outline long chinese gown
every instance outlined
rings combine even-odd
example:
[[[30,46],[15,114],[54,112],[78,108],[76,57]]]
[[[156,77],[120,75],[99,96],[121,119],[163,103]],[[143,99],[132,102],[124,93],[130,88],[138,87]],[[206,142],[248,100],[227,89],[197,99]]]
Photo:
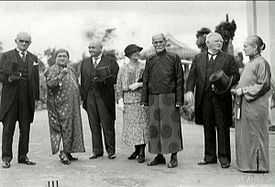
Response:
[[[244,95],[242,96],[241,111],[241,118],[236,120],[235,132],[236,140],[236,161],[237,167],[240,171],[249,172],[267,172],[270,170],[269,163],[269,134],[268,129],[271,123],[269,112],[269,103],[271,80],[271,74],[270,67],[268,63],[263,57],[259,56],[249,62],[245,66],[239,82],[236,88],[242,88]]]

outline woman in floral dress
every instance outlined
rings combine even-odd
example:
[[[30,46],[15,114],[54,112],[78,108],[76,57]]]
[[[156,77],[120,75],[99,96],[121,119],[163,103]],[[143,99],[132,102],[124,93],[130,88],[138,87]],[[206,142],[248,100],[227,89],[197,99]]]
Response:
[[[78,159],[72,156],[71,153],[81,152],[85,152],[83,137],[82,122],[80,108],[80,96],[78,84],[74,69],[68,64],[69,60],[69,54],[67,50],[63,49],[59,49],[56,53],[55,60],[56,58],[56,63],[48,68],[45,72],[46,81],[47,85],[47,102],[48,114],[50,130],[50,138],[51,142],[52,154],[56,153],[60,150],[60,154],[59,156],[63,164],[70,164],[70,161]],[[60,143],[63,148],[60,149]]]
[[[135,151],[127,158],[131,160],[138,158],[138,162],[141,163],[145,162],[145,148],[147,140],[147,123],[148,119],[147,114],[147,107],[140,105],[141,94],[142,84],[142,75],[145,65],[145,64],[139,61],[140,56],[140,52],[143,48],[133,44],[126,46],[124,51],[126,56],[130,59],[130,62],[122,67],[119,71],[117,81],[116,88],[118,104],[119,109],[123,111],[123,121],[122,140],[125,144],[130,145],[135,145]]]

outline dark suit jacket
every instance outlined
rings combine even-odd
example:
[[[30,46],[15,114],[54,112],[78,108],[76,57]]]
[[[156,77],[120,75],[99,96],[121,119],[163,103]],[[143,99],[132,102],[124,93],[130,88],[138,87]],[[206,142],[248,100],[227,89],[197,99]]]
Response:
[[[2,89],[1,103],[0,112],[0,121],[2,121],[7,111],[8,111],[12,104],[15,98],[17,90],[17,84],[14,80],[11,84],[8,80],[8,75],[4,73],[12,72],[12,67],[14,63],[18,63],[17,58],[19,55],[16,49],[3,53],[0,63],[0,71],[4,72],[0,74],[0,80],[3,84]],[[39,80],[38,61],[37,56],[33,55],[32,53],[28,52],[26,56],[26,61],[28,64],[28,90],[29,102],[29,106],[26,106],[26,110],[30,109],[31,116],[30,123],[33,122],[34,113],[35,107],[35,100],[39,100]]]
[[[102,98],[106,107],[109,111],[115,121],[115,99],[114,84],[116,84],[117,75],[119,68],[119,67],[115,59],[107,56],[106,55],[102,55],[101,60],[95,69],[93,64],[92,63],[92,57],[90,57],[82,61],[80,69],[81,75],[81,97],[83,101],[83,107],[86,111],[87,110],[86,103],[89,89],[95,89],[99,91]],[[96,75],[96,69],[102,67],[106,67],[104,66],[109,66],[112,76],[108,78],[103,82],[101,83],[97,82],[93,82],[93,80]]]
[[[194,92],[194,88],[196,87],[195,94],[195,122],[198,124],[202,124],[202,111],[203,109],[201,105],[202,101],[202,98],[205,87],[206,70],[206,66],[208,61],[208,57],[207,52],[202,52],[194,57],[189,74],[187,80],[186,87],[186,91],[190,91]],[[240,77],[237,65],[233,56],[223,52],[219,52],[215,60],[216,63],[215,70],[223,70],[226,75],[230,77],[233,77],[231,86],[237,83]],[[214,95],[217,97],[226,117],[226,119],[231,126],[232,122],[232,99],[230,89],[226,93],[219,95]]]

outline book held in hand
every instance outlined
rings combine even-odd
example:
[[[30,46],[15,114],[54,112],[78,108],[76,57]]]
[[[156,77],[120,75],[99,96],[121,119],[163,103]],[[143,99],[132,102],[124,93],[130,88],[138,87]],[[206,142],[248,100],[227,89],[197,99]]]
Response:
[[[100,67],[96,69],[97,80],[102,81],[103,81],[108,78],[112,76],[109,66],[103,66],[105,67]]]

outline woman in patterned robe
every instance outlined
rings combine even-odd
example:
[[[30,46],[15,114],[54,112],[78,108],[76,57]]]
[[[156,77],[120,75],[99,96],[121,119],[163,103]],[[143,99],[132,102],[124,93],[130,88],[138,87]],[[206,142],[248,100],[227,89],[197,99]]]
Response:
[[[130,62],[124,66],[119,70],[116,87],[118,106],[123,112],[123,121],[122,140],[125,144],[130,145],[135,145],[135,151],[127,158],[131,160],[138,158],[138,162],[141,163],[145,162],[145,148],[147,140],[147,115],[147,108],[141,105],[140,104],[142,84],[142,75],[144,68],[145,64],[139,61],[140,56],[140,52],[143,48],[139,47],[135,44],[131,44],[126,47],[124,51],[126,56],[130,59]]]
[[[52,154],[56,153],[60,150],[60,158],[62,163],[66,164],[70,164],[70,161],[78,159],[73,157],[72,157],[71,153],[81,152],[85,152],[83,137],[82,122],[80,108],[80,96],[78,84],[74,69],[68,64],[69,60],[69,54],[67,50],[63,49],[59,49],[56,53],[55,60],[56,58],[56,63],[48,68],[45,72],[46,81],[47,85],[47,105],[49,122],[50,130],[50,138],[51,142]],[[60,143],[62,147],[63,145],[63,149],[60,149]]]
[[[244,44],[244,51],[247,57],[249,55],[250,61],[245,66],[235,91],[233,90],[236,95],[235,102],[238,101],[239,106],[237,108],[239,112],[235,112],[236,116],[235,137],[236,135],[236,162],[238,170],[245,172],[269,172],[270,168],[269,163],[269,134],[268,129],[271,123],[269,112],[269,100],[271,93],[270,89],[271,87],[271,73],[269,64],[261,55],[261,51],[265,49],[265,45],[260,37],[255,35],[247,38],[246,42]]]

